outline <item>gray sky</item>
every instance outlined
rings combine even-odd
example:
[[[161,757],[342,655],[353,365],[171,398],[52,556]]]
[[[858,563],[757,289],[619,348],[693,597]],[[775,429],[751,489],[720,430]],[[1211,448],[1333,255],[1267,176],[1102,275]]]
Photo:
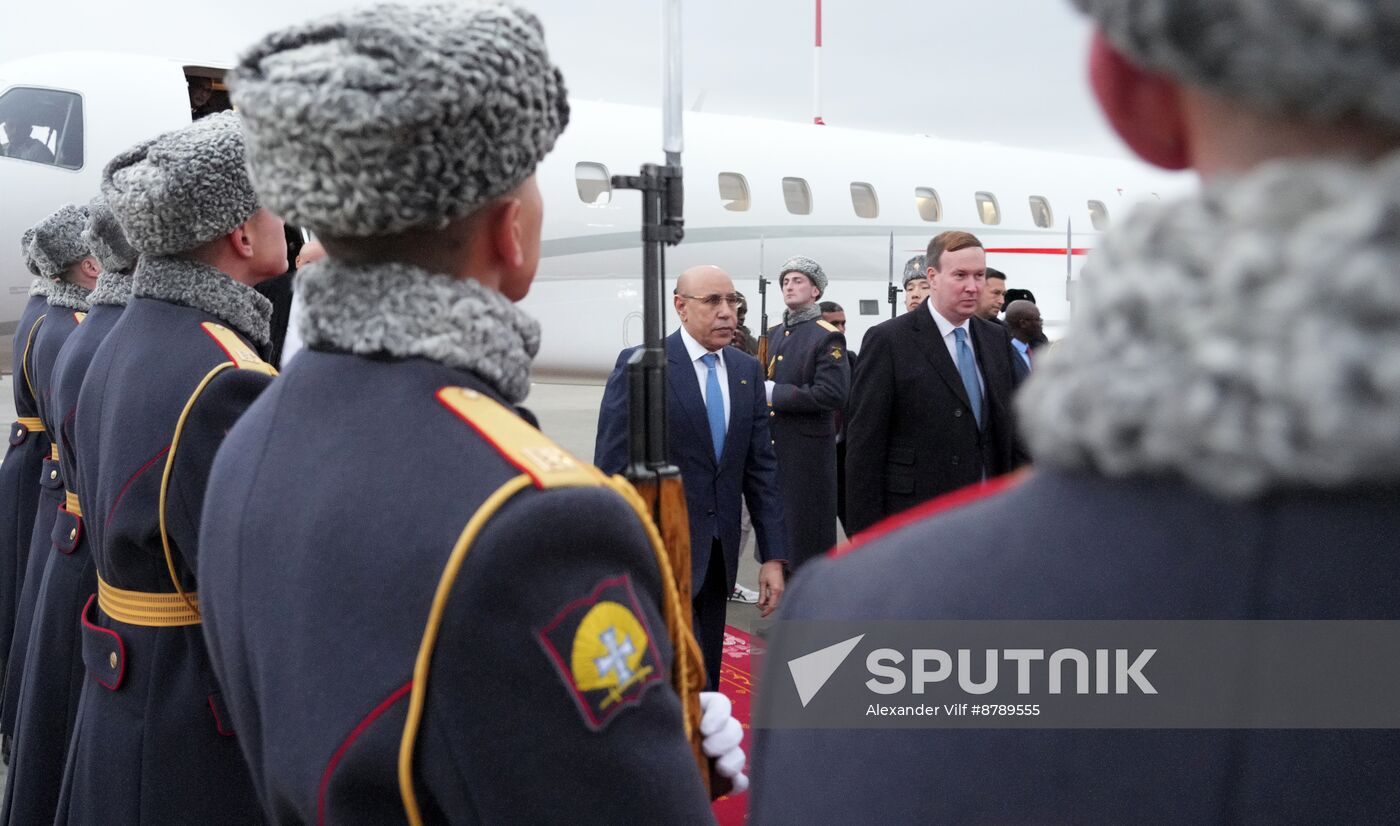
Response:
[[[1097,154],[1127,154],[1099,117],[1084,80],[1084,52],[1090,28],[1065,0],[824,0],[823,113],[827,124]],[[138,0],[120,4],[105,0],[76,0],[67,4],[9,2],[0,32],[0,60],[60,49],[89,48],[161,54],[190,61],[230,62],[237,51],[267,30],[352,3],[341,0],[246,0],[216,4],[185,0]],[[703,110],[806,122],[812,114],[813,0],[685,0],[685,91],[687,109],[703,94]],[[573,95],[582,98],[655,105],[659,99],[659,0],[520,0],[543,18],[552,55],[563,67]]]

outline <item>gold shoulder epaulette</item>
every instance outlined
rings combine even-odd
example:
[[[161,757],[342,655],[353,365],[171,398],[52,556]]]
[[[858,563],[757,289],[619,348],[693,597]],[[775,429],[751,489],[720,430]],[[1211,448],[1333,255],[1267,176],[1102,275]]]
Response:
[[[436,395],[441,403],[456,414],[513,465],[532,479],[536,488],[543,489],[602,485],[605,477],[598,469],[577,459],[515,413],[488,396],[463,387],[443,387]]]
[[[231,330],[221,325],[210,322],[202,322],[201,327],[222,349],[236,368],[256,371],[272,376],[277,376],[277,370],[261,359],[259,355],[249,347]]]
[[[840,333],[839,329],[829,322],[823,319],[817,320],[817,324],[829,332]]]

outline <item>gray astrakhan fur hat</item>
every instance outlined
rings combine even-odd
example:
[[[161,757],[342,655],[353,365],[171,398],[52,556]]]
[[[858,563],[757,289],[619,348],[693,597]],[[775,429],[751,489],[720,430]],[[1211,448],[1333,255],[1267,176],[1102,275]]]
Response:
[[[260,206],[246,171],[245,144],[241,122],[236,114],[225,112],[209,116],[118,153],[103,171],[101,191],[133,248],[142,255],[165,256],[186,252],[229,232],[247,220]]]
[[[1259,108],[1331,123],[1352,117],[1400,132],[1400,31],[1400,0],[1072,0],[1080,8],[1092,16],[1112,44],[1139,66]]]
[[[38,266],[33,257],[32,250],[32,243],[34,236],[34,229],[31,227],[26,229],[22,235],[21,242],[21,251],[22,257],[27,269],[36,277],[41,276]]]
[[[98,197],[89,204],[89,215],[82,236],[85,243],[101,264],[105,273],[130,273],[136,264],[138,253],[130,244],[105,199]]]
[[[29,246],[29,254],[40,275],[50,278],[59,278],[74,264],[92,254],[82,237],[88,217],[88,207],[66,204],[33,226],[34,234]]]
[[[779,284],[782,284],[782,276],[790,272],[802,273],[808,277],[824,296],[828,283],[828,279],[821,266],[815,260],[802,256],[795,256],[786,261],[779,270]]]
[[[907,261],[904,268],[902,285],[906,287],[912,281],[918,279],[928,279],[926,260],[926,255],[920,254],[912,257]]]
[[[229,77],[234,101],[247,122],[252,179],[269,207],[289,221],[330,237],[371,237],[421,228],[436,229],[470,213],[527,180],[568,122],[569,111],[562,74],[548,59],[542,28],[535,15],[507,4],[454,2],[417,6],[386,4],[338,14],[273,33],[250,48]]]

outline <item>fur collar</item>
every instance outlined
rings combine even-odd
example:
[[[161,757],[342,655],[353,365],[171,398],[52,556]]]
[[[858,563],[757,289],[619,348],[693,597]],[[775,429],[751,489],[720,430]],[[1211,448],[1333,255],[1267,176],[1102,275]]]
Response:
[[[470,371],[495,387],[509,402],[518,403],[529,393],[529,366],[539,347],[539,324],[502,295],[471,280],[458,280],[404,264],[348,265],[328,258],[301,271],[296,287],[305,302],[299,330],[307,346],[345,351],[362,355],[383,354],[399,358],[421,357]]]
[[[222,271],[207,265],[185,259],[141,256],[133,278],[132,296],[150,298],[201,310],[217,317],[259,345],[270,344],[271,302],[252,288],[235,281]]]
[[[47,298],[50,306],[70,309],[81,312],[87,312],[90,308],[90,299],[91,291],[86,288],[71,282],[59,280],[52,283]]]
[[[93,307],[100,304],[120,306],[125,306],[131,297],[134,275],[115,272],[103,272],[99,278],[95,289],[91,293],[88,300]]]
[[[1037,462],[1115,476],[1179,476],[1228,499],[1250,499],[1281,491],[1354,488],[1400,481],[1400,171],[1400,152],[1374,164],[1316,161],[1272,164],[1237,179],[1217,183],[1186,200],[1141,208],[1107,235],[1085,270],[1069,335],[1045,354],[1019,397],[1021,421]]]
[[[819,303],[814,303],[808,307],[795,313],[789,310],[784,310],[784,326],[791,327],[804,322],[816,320],[822,318],[822,313]]]
[[[52,279],[41,277],[34,277],[29,287],[28,294],[30,297],[41,296],[47,297],[54,282]]]

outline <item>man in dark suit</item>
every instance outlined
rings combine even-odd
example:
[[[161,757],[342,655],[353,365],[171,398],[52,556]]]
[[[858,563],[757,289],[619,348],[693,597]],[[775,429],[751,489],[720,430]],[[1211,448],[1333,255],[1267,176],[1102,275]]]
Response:
[[[1032,301],[1018,300],[1011,303],[1006,309],[1006,324],[1012,338],[1012,344],[1017,357],[1012,362],[1018,384],[1031,374],[1034,357],[1032,352],[1044,338],[1042,317],[1038,308]]]
[[[975,316],[985,278],[985,251],[977,237],[953,230],[933,238],[926,255],[932,292],[924,307],[876,326],[865,337],[847,423],[847,509],[852,534],[938,495],[1010,471],[1025,460],[1015,438],[1013,418],[1009,403],[1013,384],[1012,351],[1007,329]]]
[[[717,266],[701,266],[685,271],[678,280],[673,300],[683,327],[667,337],[668,454],[682,473],[690,524],[692,557],[692,599],[696,632],[704,657],[708,685],[713,691],[718,683],[727,601],[735,586],[740,552],[741,499],[747,502],[760,548],[759,607],[763,617],[775,610],[783,593],[785,553],[784,516],[777,475],[777,458],[770,438],[762,369],[756,359],[728,345],[733,337],[739,299],[729,275]],[[629,386],[626,365],[636,347],[622,351],[608,381],[600,411],[594,463],[607,473],[622,472],[627,460]]]

